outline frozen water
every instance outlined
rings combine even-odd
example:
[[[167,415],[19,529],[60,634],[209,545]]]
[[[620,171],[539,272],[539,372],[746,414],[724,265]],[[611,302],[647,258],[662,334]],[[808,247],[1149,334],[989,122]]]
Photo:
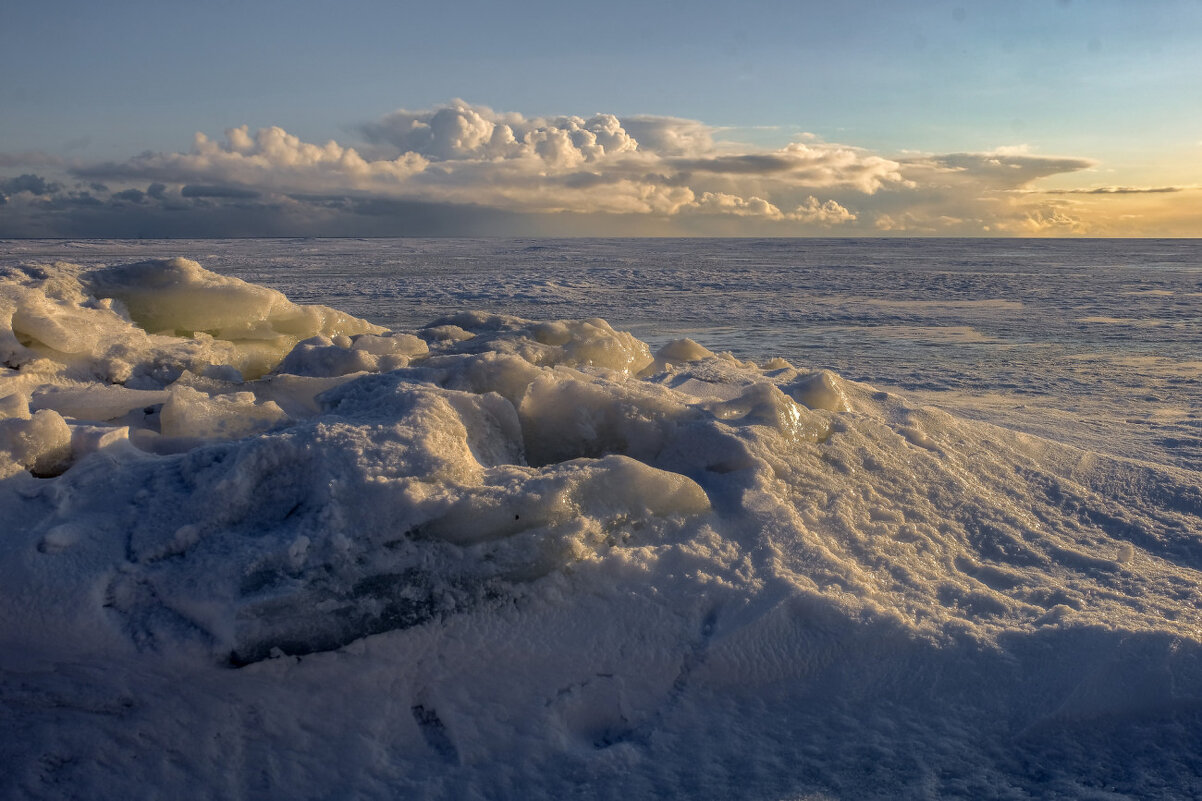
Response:
[[[207,268],[282,290],[294,301],[332,306],[396,330],[409,330],[467,308],[514,314],[532,319],[601,317],[657,347],[686,336],[713,350],[762,361],[776,356],[890,389],[965,415],[1105,452],[1202,469],[1202,315],[1202,245],[1196,240],[656,240],[341,239],[337,240],[116,241],[10,241],[2,244],[8,261],[61,259],[85,264],[126,263],[150,255],[181,255],[200,259]]]
[[[896,275],[870,282],[873,265],[787,266],[770,254],[805,243],[567,243],[379,242],[382,259],[428,257],[427,267],[388,275],[369,266],[370,242],[188,243],[203,261],[155,261],[139,243],[20,243],[0,279],[0,510],[0,793],[7,797],[139,797],[150,786],[177,797],[462,797],[1185,798],[1202,791],[1202,480],[1188,448],[1157,443],[1155,431],[1187,431],[1196,409],[1187,372],[1149,370],[1140,422],[1109,416],[1139,399],[1103,370],[1064,394],[1053,361],[1078,347],[1096,348],[1110,364],[1160,358],[1156,339],[1096,343],[1043,326],[1056,301],[1006,295],[1017,270],[969,265],[956,280],[905,259],[951,262],[950,243],[860,243],[861,255],[899,250]],[[954,329],[882,354],[862,342],[864,358],[903,385],[903,357],[954,389],[895,392],[832,371],[855,353],[821,326],[789,328],[791,298],[817,294],[818,273],[849,291],[837,326]],[[1122,319],[1166,319],[1168,355],[1192,348],[1188,302],[1158,306],[1197,289],[1188,246],[1136,243],[1155,255],[1140,266],[1161,287],[1127,303]],[[1093,318],[1119,319],[1121,301],[1096,297],[1131,285],[1138,271],[1110,263],[1082,288]],[[1022,361],[1020,389],[985,368],[1025,335],[1051,356]],[[1037,415],[1007,407],[1022,389],[1071,422],[1035,437]],[[457,257],[494,251],[542,269],[447,268]],[[906,298],[929,272],[934,284],[972,284],[936,298]],[[949,397],[955,400],[1007,429],[914,400]],[[763,265],[734,273],[717,256],[741,253]],[[209,261],[240,277],[289,289],[286,294],[208,271]],[[855,243],[816,243],[830,259]],[[442,282],[446,304],[420,299]],[[740,309],[750,323],[724,332]],[[44,264],[73,250],[75,264]],[[958,348],[983,349],[961,365]]]

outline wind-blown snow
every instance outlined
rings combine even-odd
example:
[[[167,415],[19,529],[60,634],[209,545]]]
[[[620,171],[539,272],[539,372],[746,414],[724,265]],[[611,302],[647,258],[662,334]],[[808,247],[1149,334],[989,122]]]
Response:
[[[1202,590],[1202,492],[1198,473],[1092,453],[911,404],[902,397],[777,359],[757,365],[682,339],[656,350],[600,319],[535,322],[499,314],[461,313],[401,334],[326,308],[295,305],[278,293],[177,259],[94,269],[55,263],[0,274],[0,504],[5,520],[0,548],[0,790],[6,797],[140,797],[149,788],[174,797],[658,797],[1185,797],[1202,792]]]

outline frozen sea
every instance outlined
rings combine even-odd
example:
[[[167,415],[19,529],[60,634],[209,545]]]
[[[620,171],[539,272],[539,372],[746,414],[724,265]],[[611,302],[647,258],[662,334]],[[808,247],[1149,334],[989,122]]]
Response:
[[[687,336],[711,349],[759,360],[775,357],[887,388],[961,414],[1109,453],[1202,470],[1202,240],[762,239],[268,239],[137,241],[0,241],[0,264],[53,258],[90,265],[179,255],[199,260],[206,268],[278,289],[297,302],[326,304],[397,330],[413,329],[453,312],[480,309],[536,319],[600,317],[654,345]]]
[[[1202,245],[1193,240],[304,240],[0,241],[0,799],[661,799],[1081,799],[1202,799]]]

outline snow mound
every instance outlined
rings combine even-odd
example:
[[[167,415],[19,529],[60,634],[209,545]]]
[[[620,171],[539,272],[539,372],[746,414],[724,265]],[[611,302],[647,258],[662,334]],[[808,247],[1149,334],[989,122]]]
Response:
[[[680,339],[657,351],[602,320],[536,322],[473,311],[398,333],[173,259],[90,271],[59,263],[0,275],[0,502],[6,520],[0,542],[0,752],[3,795],[137,795],[149,782],[184,797],[245,794],[464,797],[664,796],[729,797],[1090,797],[1096,787],[1140,797],[1171,797],[1201,782],[1202,690],[1202,492],[1197,474],[1089,453],[970,421],[776,358],[761,367]]]

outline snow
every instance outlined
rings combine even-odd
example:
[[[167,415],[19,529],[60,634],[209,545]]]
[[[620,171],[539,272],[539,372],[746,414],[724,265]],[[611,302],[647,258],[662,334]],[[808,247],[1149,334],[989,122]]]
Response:
[[[1174,798],[1202,794],[1202,482],[1196,471],[1092,452],[956,416],[823,370],[800,369],[779,358],[757,364],[678,338],[656,350],[601,319],[538,321],[481,312],[458,313],[400,333],[175,259],[89,269],[59,262],[0,273],[0,510],[0,760],[3,797],[170,797],[697,798]]]

